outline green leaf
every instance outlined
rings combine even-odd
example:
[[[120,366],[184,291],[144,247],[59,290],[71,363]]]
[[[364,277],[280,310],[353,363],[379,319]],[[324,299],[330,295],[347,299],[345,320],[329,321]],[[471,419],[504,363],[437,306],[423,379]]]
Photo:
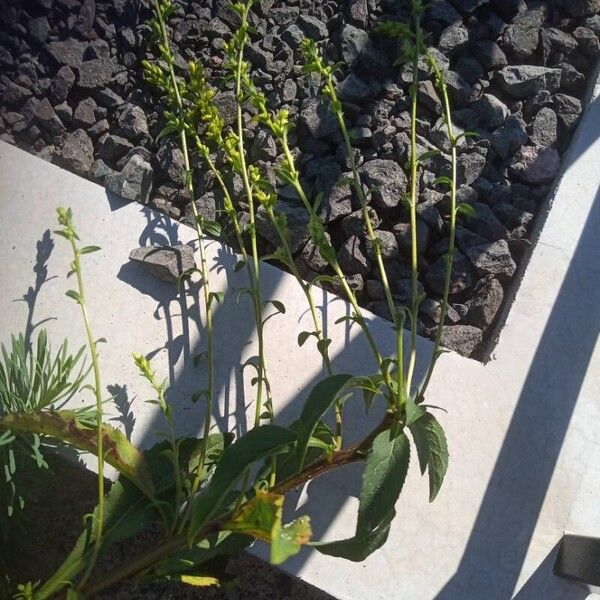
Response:
[[[299,551],[302,545],[307,544],[312,535],[309,516],[302,516],[287,524],[282,526],[280,518],[276,523],[272,531],[271,552],[271,563],[275,565],[279,565]]]
[[[81,255],[93,253],[98,251],[102,249],[98,246],[89,245],[78,250]]]
[[[82,300],[80,295],[77,291],[73,290],[68,290],[65,294],[66,296],[71,298],[77,302],[78,304],[82,304]]]
[[[380,524],[373,530],[360,533],[351,538],[332,542],[322,542],[311,544],[317,550],[323,554],[347,559],[356,562],[362,562],[371,554],[382,546],[387,539],[391,523],[395,515],[395,510],[392,510]]]
[[[191,543],[204,525],[220,508],[227,494],[243,474],[247,467],[256,461],[279,452],[295,442],[296,438],[293,432],[288,429],[273,425],[264,425],[251,430],[224,451],[220,462],[206,490],[197,500],[193,508],[191,522],[187,537]]]
[[[317,341],[317,348],[320,353],[324,358],[326,357],[329,345],[332,343],[332,340],[328,338],[324,338]]]
[[[203,231],[215,237],[220,237],[222,232],[221,226],[218,222],[204,219],[199,215],[198,217],[200,226],[202,227]]]
[[[463,202],[458,205],[456,209],[456,214],[461,214],[469,218],[473,218],[477,216],[477,212],[475,208],[471,205]]]
[[[209,306],[211,305],[214,300],[218,303],[216,304],[222,305],[224,301],[225,297],[225,293],[222,291],[214,291],[209,293]]]
[[[436,149],[432,149],[425,152],[417,158],[419,162],[441,155],[440,151]]]
[[[433,182],[432,181],[433,185],[446,185],[450,187],[453,185],[452,180],[447,176],[441,176],[436,178],[435,178]]]
[[[456,145],[462,138],[473,137],[478,137],[481,135],[480,134],[474,131],[465,131],[454,137],[453,144]]]
[[[357,533],[376,530],[394,507],[402,489],[408,470],[410,454],[410,443],[404,432],[395,433],[390,429],[378,434],[373,443],[362,478],[362,484],[357,525]]]
[[[403,431],[386,430],[378,435],[373,443],[362,478],[362,485],[355,536],[346,540],[316,545],[317,550],[323,553],[345,558],[355,561],[362,561],[386,541],[390,525],[395,515],[395,505],[402,489],[407,474],[410,455],[410,444]]]
[[[282,526],[282,517],[284,497],[283,495],[257,490],[255,497],[248,502],[233,519],[223,524],[224,529],[246,534],[271,544],[271,564],[280,564],[298,552],[301,546],[309,541],[312,534],[309,517],[301,517],[289,524]]]
[[[168,125],[162,129],[157,136],[156,139],[157,142],[162,138],[166,136],[171,135],[178,132],[178,128],[176,126],[172,125]]]
[[[298,438],[297,453],[298,470],[301,470],[304,464],[309,442],[318,423],[324,415],[336,402],[342,392],[354,378],[350,375],[346,374],[339,374],[328,377],[316,384],[310,393],[303,408],[299,421],[297,431]]]
[[[406,417],[406,425],[408,426],[423,416],[426,412],[424,408],[420,405],[415,403],[413,399],[409,397],[406,401],[405,407]]]
[[[435,499],[443,482],[448,466],[448,451],[446,438],[442,427],[435,417],[431,413],[427,413],[409,426],[416,446],[422,473],[424,473],[426,465],[429,475],[430,503]]]
[[[234,268],[234,272],[238,272],[243,269],[246,265],[246,261],[244,260],[240,260],[235,264]]]
[[[71,445],[81,450],[98,455],[98,441],[97,428],[84,426],[79,421],[75,412],[67,410],[55,411],[50,410],[17,414],[8,414],[0,419],[0,428],[49,436]],[[152,496],[154,489],[152,477],[141,452],[133,446],[121,431],[107,424],[103,424],[103,450],[106,462],[115,468],[122,474],[130,480],[145,494]]]

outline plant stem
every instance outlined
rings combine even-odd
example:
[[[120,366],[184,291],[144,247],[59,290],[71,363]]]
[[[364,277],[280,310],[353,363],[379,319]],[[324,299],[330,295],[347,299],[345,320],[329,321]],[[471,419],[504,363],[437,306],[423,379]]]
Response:
[[[336,259],[330,261],[330,266],[334,271],[348,300],[352,306],[356,318],[359,325],[363,331],[374,356],[376,363],[382,374],[386,379],[382,365],[383,360],[377,344],[368,327],[361,310],[356,297],[349,284],[345,275]],[[288,145],[286,137],[282,141],[282,147],[291,172],[293,176],[292,184],[295,190],[298,194],[311,219],[319,219],[314,208],[310,203],[300,181],[298,172],[295,166],[295,162]],[[389,374],[386,380],[389,383]]]
[[[343,111],[337,95],[331,74],[328,74],[326,83],[327,93],[330,98],[335,111],[339,127],[343,137],[346,150],[350,163],[353,176],[354,188],[360,202],[368,238],[371,242],[384,291],[397,339],[398,356],[397,363],[397,376],[399,382],[403,382],[404,374],[404,366],[399,358],[403,353],[403,346],[404,340],[402,327],[398,324],[399,319],[391,291],[381,251],[380,243],[375,233],[369,211],[368,203],[361,182],[352,146]],[[396,400],[398,406],[402,405],[404,385],[398,385]]]
[[[83,576],[78,584],[78,588],[84,586],[95,566],[102,541],[104,518],[104,438],[102,396],[100,370],[96,343],[92,331],[85,299],[84,285],[80,258],[81,254],[77,247],[76,239],[74,235],[69,238],[74,259],[73,263],[77,281],[80,307],[84,323],[88,345],[92,361],[94,380],[94,390],[96,403],[97,421],[97,467],[98,471],[97,484],[98,501],[94,545],[91,557]]]
[[[410,313],[411,329],[411,340],[409,364],[406,379],[406,396],[410,397],[414,372],[416,363],[418,312],[420,301],[418,295],[418,252],[417,229],[417,215],[416,211],[417,205],[418,162],[416,136],[418,98],[419,64],[420,50],[422,46],[422,35],[420,23],[421,16],[419,11],[415,10],[415,4],[413,0],[414,49],[413,54],[413,79],[410,92],[411,96],[411,154],[410,158],[411,176],[410,217],[411,241],[411,309]]]
[[[249,207],[250,223],[251,252],[253,261],[254,279],[254,290],[253,296],[255,316],[257,330],[258,352],[259,363],[258,368],[257,397],[255,410],[254,427],[259,426],[262,407],[262,390],[266,377],[266,367],[262,313],[262,306],[260,284],[260,271],[256,230],[254,198],[252,187],[250,183],[245,155],[244,138],[244,126],[241,97],[242,93],[242,72],[244,49],[245,44],[241,43],[238,49],[238,55],[236,75],[237,132],[238,144],[241,166],[241,174]]]
[[[307,300],[314,326],[317,343],[321,343],[322,349],[320,352],[328,375],[333,375],[334,372],[327,347],[323,345],[324,339],[322,325],[322,321],[318,314],[311,291],[311,285],[305,282],[300,275],[294,261],[292,252],[285,232],[281,227],[271,207],[266,210],[270,219],[277,232],[286,256],[286,263],[292,272],[300,286]],[[334,413],[336,425],[336,449],[340,449],[342,444],[343,436],[343,424],[342,413],[340,405],[336,403],[334,407]]]
[[[202,280],[204,307],[206,315],[207,350],[207,383],[206,394],[207,406],[203,430],[203,440],[200,451],[200,458],[192,487],[191,498],[196,494],[201,482],[201,477],[205,460],[214,402],[214,367],[213,334],[210,284],[204,242],[204,236],[200,222],[200,217],[195,201],[195,196],[186,130],[182,125],[180,132],[180,144],[184,161],[185,176],[186,186],[190,195],[192,210],[199,247],[200,263],[200,269]],[[172,56],[170,54],[169,38],[165,22],[159,4],[155,1],[155,12],[159,21],[165,51],[169,53],[166,57],[177,109],[180,114],[181,122],[184,123],[183,104],[178,82],[175,74]],[[191,506],[191,501],[188,505],[188,513]]]
[[[440,310],[439,324],[436,333],[433,352],[424,381],[419,392],[419,399],[422,400],[429,383],[437,361],[440,355],[441,337],[449,303],[449,294],[454,254],[455,250],[457,203],[457,141],[454,134],[448,90],[443,78],[443,74],[434,59],[429,58],[442,96],[444,108],[444,118],[451,147],[451,182],[450,197],[451,201],[450,214],[450,227],[448,249],[446,257],[446,267],[442,299]]]

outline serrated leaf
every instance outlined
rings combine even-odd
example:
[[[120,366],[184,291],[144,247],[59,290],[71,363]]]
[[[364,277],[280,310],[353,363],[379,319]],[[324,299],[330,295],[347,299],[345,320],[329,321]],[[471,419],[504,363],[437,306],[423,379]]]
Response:
[[[429,475],[430,503],[435,499],[443,482],[448,466],[448,450],[445,435],[442,427],[435,417],[430,413],[426,413],[409,427],[413,436],[417,450],[422,473],[424,473],[424,465],[426,465]]]
[[[402,489],[407,474],[410,456],[410,443],[403,431],[395,433],[390,429],[379,434],[373,442],[362,477],[362,483],[357,524],[357,533],[371,531],[379,527],[393,509]]]
[[[362,485],[355,537],[335,542],[317,544],[316,549],[323,553],[356,561],[362,561],[386,541],[390,525],[395,515],[395,506],[407,475],[410,455],[410,444],[403,431],[396,433],[392,430],[386,430],[378,435],[373,442],[362,477]]]
[[[331,542],[320,542],[311,544],[317,550],[323,554],[347,559],[356,562],[362,562],[370,555],[384,544],[388,536],[391,523],[396,513],[393,509],[388,516],[382,521],[378,527],[373,530],[358,534],[348,539]]]
[[[188,532],[188,540],[192,542],[203,526],[220,508],[227,494],[243,474],[247,467],[256,461],[279,452],[294,443],[296,439],[295,434],[288,429],[273,425],[264,425],[251,430],[226,449],[205,492],[197,499],[193,507],[191,523]]]
[[[413,399],[409,397],[406,401],[405,405],[406,423],[404,423],[408,426],[422,417],[426,412],[424,408],[420,405],[416,403]]]

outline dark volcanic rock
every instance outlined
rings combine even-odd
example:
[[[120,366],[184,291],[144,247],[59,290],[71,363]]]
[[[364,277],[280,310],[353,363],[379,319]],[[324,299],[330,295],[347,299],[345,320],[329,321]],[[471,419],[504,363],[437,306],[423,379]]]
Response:
[[[153,183],[153,170],[150,164],[149,164],[138,155],[133,155],[121,171],[107,176],[105,180],[105,184],[108,190],[123,197],[123,198],[143,203],[147,203],[149,199]]]
[[[475,130],[479,137],[459,138],[457,202],[472,204],[476,217],[459,216],[454,306],[445,321],[448,326],[474,325],[479,329],[456,329],[457,344],[477,342],[493,321],[514,268],[528,243],[529,231],[582,113],[582,99],[600,53],[600,0],[431,0],[422,18],[429,51],[445,74],[456,134]],[[349,180],[352,165],[335,116],[320,95],[319,77],[301,71],[300,44],[307,35],[318,40],[328,63],[341,63],[335,77],[363,186],[369,197],[369,214],[380,239],[396,303],[410,303],[410,258],[412,234],[404,201],[410,152],[410,104],[411,64],[392,67],[403,46],[373,28],[382,18],[406,23],[409,0],[289,0],[259,0],[253,8],[251,42],[246,50],[255,84],[266,96],[270,110],[288,109],[293,126],[289,139],[307,195],[312,202],[320,198],[319,210],[334,249],[354,272],[348,276],[364,304],[390,317],[360,209],[359,199]],[[107,185],[117,193],[152,204],[171,217],[193,223],[192,203],[182,186],[183,156],[176,138],[155,139],[165,125],[163,98],[143,80],[140,61],[158,56],[148,23],[151,2],[132,0],[4,0],[0,22],[0,137],[44,158]],[[449,173],[451,148],[439,95],[424,57],[419,64],[418,155],[437,147],[441,154],[423,159],[419,180],[417,239],[420,252],[419,275],[432,297],[422,306],[419,332],[429,336],[437,323],[450,211],[450,194],[435,178]],[[205,64],[207,77],[216,94],[213,100],[227,128],[236,124],[237,106],[231,83],[223,78],[224,46],[239,26],[239,18],[224,0],[177,2],[170,24],[176,72],[183,76],[188,60],[196,58]],[[281,150],[263,125],[251,119],[256,110],[245,102],[247,162],[257,166],[279,196],[276,212],[284,213],[291,230],[295,264],[307,279],[331,271],[309,239],[306,211],[292,187],[277,179],[275,167],[281,162]],[[197,171],[198,210],[206,219],[223,221],[222,196],[205,164]],[[260,252],[271,252],[280,242],[262,207],[257,216]],[[249,219],[240,177],[227,178],[243,224]]]
[[[558,135],[558,119],[556,113],[550,108],[544,106],[537,114],[534,119],[532,126],[531,140],[535,145],[547,147],[555,146]]]
[[[471,325],[449,325],[443,326],[441,338],[441,342],[442,346],[453,350],[464,356],[469,357],[473,352],[481,343],[483,339],[483,333],[480,329]]]
[[[477,246],[473,246],[466,249],[466,253],[476,270],[478,275],[491,275],[498,276],[500,275],[510,277],[514,274],[516,267],[507,244],[506,240],[502,239],[497,241]]]
[[[489,278],[483,280],[477,285],[472,298],[468,303],[468,312],[466,318],[467,323],[483,328],[490,325],[494,320],[502,303],[504,296],[503,287],[496,278]]]
[[[306,130],[308,134],[318,139],[326,137],[330,135],[338,129],[338,124],[335,116],[329,108],[328,104],[323,100],[312,99],[307,104],[302,107],[300,114],[300,125]]]
[[[338,253],[337,259],[344,273],[353,274],[359,274],[363,276],[367,275],[370,269],[361,240],[356,236],[351,236],[344,243]]]
[[[309,235],[307,227],[308,223],[308,216],[305,207],[294,203],[282,201],[277,204],[277,212],[285,215],[290,235],[290,244],[293,254],[297,253],[304,245],[308,241]],[[276,230],[262,206],[258,209],[256,217],[257,231],[274,245],[278,247],[281,243]]]
[[[61,102],[67,99],[69,93],[75,82],[75,74],[69,66],[65,65],[60,68],[53,80],[51,91],[56,102]]]
[[[542,90],[547,90],[551,92],[557,91],[560,86],[561,73],[560,69],[529,65],[520,65],[516,66],[508,66],[497,72],[496,79],[499,86],[510,95],[516,98],[524,98]]]
[[[148,135],[148,126],[145,114],[141,107],[128,103],[125,106],[118,119],[119,126],[125,137],[134,141],[145,135]]]
[[[394,258],[398,255],[399,249],[396,239],[393,233],[389,231],[377,230],[374,232],[378,242],[382,257],[386,259]],[[370,239],[366,237],[365,244],[367,257],[372,260],[376,259],[375,251]]]
[[[557,174],[560,168],[560,158],[557,151],[553,148],[542,148],[531,146],[524,146],[516,155],[513,162],[510,167],[512,172],[517,178],[526,183],[533,185],[538,185],[551,182]]]
[[[36,103],[33,110],[34,122],[42,129],[48,132],[52,136],[60,135],[65,132],[65,127],[57,115],[47,98],[43,98],[41,101]]]
[[[81,175],[87,175],[92,167],[94,150],[92,142],[87,133],[83,129],[79,129],[66,135],[61,149],[60,160],[65,167]]]
[[[407,178],[404,172],[401,168],[395,161],[389,160],[377,159],[365,163],[359,170],[362,179],[369,188],[374,188],[373,193],[373,201],[379,208],[386,209],[397,207],[401,200],[402,195],[406,192]]]
[[[115,68],[115,64],[112,59],[104,58],[89,60],[81,63],[78,68],[79,75],[77,82],[79,87],[89,89],[102,87],[111,81]]]
[[[89,43],[70,38],[62,41],[52,41],[45,46],[46,51],[52,56],[59,65],[66,65],[75,68],[79,67],[83,60],[83,55]]]
[[[475,282],[475,272],[469,260],[462,253],[458,252],[454,256],[452,266],[450,289],[450,294],[457,294],[471,288]],[[432,263],[427,271],[425,278],[425,286],[432,292],[438,294],[442,294],[444,288],[444,284],[446,267],[446,258],[442,256]]]
[[[32,92],[28,89],[12,81],[4,75],[0,75],[0,81],[2,88],[2,100],[10,106],[21,106],[26,100],[32,96]]]

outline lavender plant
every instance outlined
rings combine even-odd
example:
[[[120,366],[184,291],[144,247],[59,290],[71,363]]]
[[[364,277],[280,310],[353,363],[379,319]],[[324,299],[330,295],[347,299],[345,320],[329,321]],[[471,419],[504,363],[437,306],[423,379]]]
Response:
[[[245,49],[252,33],[248,18],[255,0],[243,0],[232,4],[241,24],[225,49],[225,72],[236,93],[236,121],[232,128],[226,127],[212,101],[216,89],[208,82],[202,64],[191,62],[185,76],[177,74],[170,46],[168,20],[172,12],[171,0],[156,0],[153,26],[161,59],[143,64],[148,81],[160,91],[167,105],[163,135],[177,135],[186,167],[183,184],[191,196],[198,241],[207,349],[205,366],[208,380],[202,437],[176,437],[171,407],[166,399],[167,383],[160,380],[147,358],[136,353],[133,360],[157,397],[150,401],[157,405],[169,426],[163,440],[145,452],[138,451],[121,433],[102,422],[99,365],[84,298],[80,256],[97,248],[79,248],[70,210],[59,210],[60,233],[71,243],[79,289],[68,294],[80,303],[94,372],[97,419],[85,420],[67,411],[14,412],[0,417],[0,433],[19,431],[48,435],[98,456],[99,503],[78,542],[59,570],[45,583],[21,585],[19,597],[43,600],[65,590],[69,598],[91,597],[130,577],[143,581],[166,578],[198,586],[217,585],[227,558],[259,539],[269,544],[273,564],[281,563],[308,544],[320,552],[360,562],[385,543],[408,470],[412,438],[421,472],[429,475],[430,502],[437,496],[447,470],[448,452],[443,429],[423,399],[440,350],[441,331],[448,302],[457,213],[462,209],[456,206],[456,149],[461,136],[454,136],[448,96],[441,69],[426,52],[420,22],[423,6],[420,0],[413,0],[413,20],[407,24],[382,24],[383,32],[402,37],[404,52],[414,68],[411,95],[412,132],[409,165],[411,185],[407,200],[412,232],[412,298],[410,308],[395,306],[379,242],[368,208],[372,190],[364,191],[340,100],[336,93],[335,69],[328,64],[316,43],[307,39],[303,44],[304,71],[318,75],[343,137],[352,172],[352,185],[361,205],[365,227],[374,252],[396,336],[396,355],[383,356],[349,281],[340,266],[319,213],[319,196],[311,198],[302,185],[301,175],[288,140],[292,125],[287,111],[270,109],[266,99],[254,84]],[[222,196],[225,225],[232,228],[242,257],[235,269],[245,269],[254,318],[258,349],[256,367],[253,428],[235,440],[230,434],[211,431],[214,396],[214,364],[212,311],[224,298],[211,290],[205,247],[208,235],[220,236],[221,226],[200,216],[195,203],[194,168],[201,160],[212,173]],[[451,173],[438,181],[450,186],[451,206],[448,256],[440,324],[434,354],[423,382],[415,386],[418,311],[422,297],[418,292],[418,250],[415,230],[420,158],[417,154],[416,125],[420,60],[425,56],[444,102],[444,114],[451,151]],[[308,393],[299,419],[290,425],[279,424],[270,391],[264,346],[269,317],[286,310],[279,301],[262,299],[256,217],[260,206],[276,232],[280,245],[272,255],[294,274],[307,302],[314,329],[300,333],[297,342],[302,347],[313,336],[326,374]],[[364,463],[356,527],[352,537],[334,542],[313,541],[308,515],[285,524],[282,514],[286,494],[313,479],[351,463]],[[304,282],[294,262],[288,226],[276,192],[258,166],[249,162],[245,142],[248,106],[254,119],[275,141],[284,156],[277,170],[278,181],[292,186],[306,210],[311,241],[327,263],[332,274]],[[329,281],[338,284],[352,307],[352,314],[340,320],[357,324],[368,343],[378,370],[368,377],[335,372],[328,350],[331,340],[325,336],[323,323],[312,294],[313,286]],[[362,439],[349,445],[343,442],[343,406],[361,392],[368,406],[376,400],[385,406],[384,418]],[[113,543],[131,538],[152,527],[158,531],[152,547],[109,572],[97,573],[98,559]],[[103,487],[104,460],[118,469],[120,476],[105,496]],[[228,183],[235,174],[243,181],[243,192],[238,195]],[[242,202],[249,212],[249,223],[244,226],[238,215]],[[409,349],[405,354],[405,323],[410,326]],[[335,420],[335,432],[328,426],[330,415]],[[267,305],[273,306],[276,312],[265,316]]]

